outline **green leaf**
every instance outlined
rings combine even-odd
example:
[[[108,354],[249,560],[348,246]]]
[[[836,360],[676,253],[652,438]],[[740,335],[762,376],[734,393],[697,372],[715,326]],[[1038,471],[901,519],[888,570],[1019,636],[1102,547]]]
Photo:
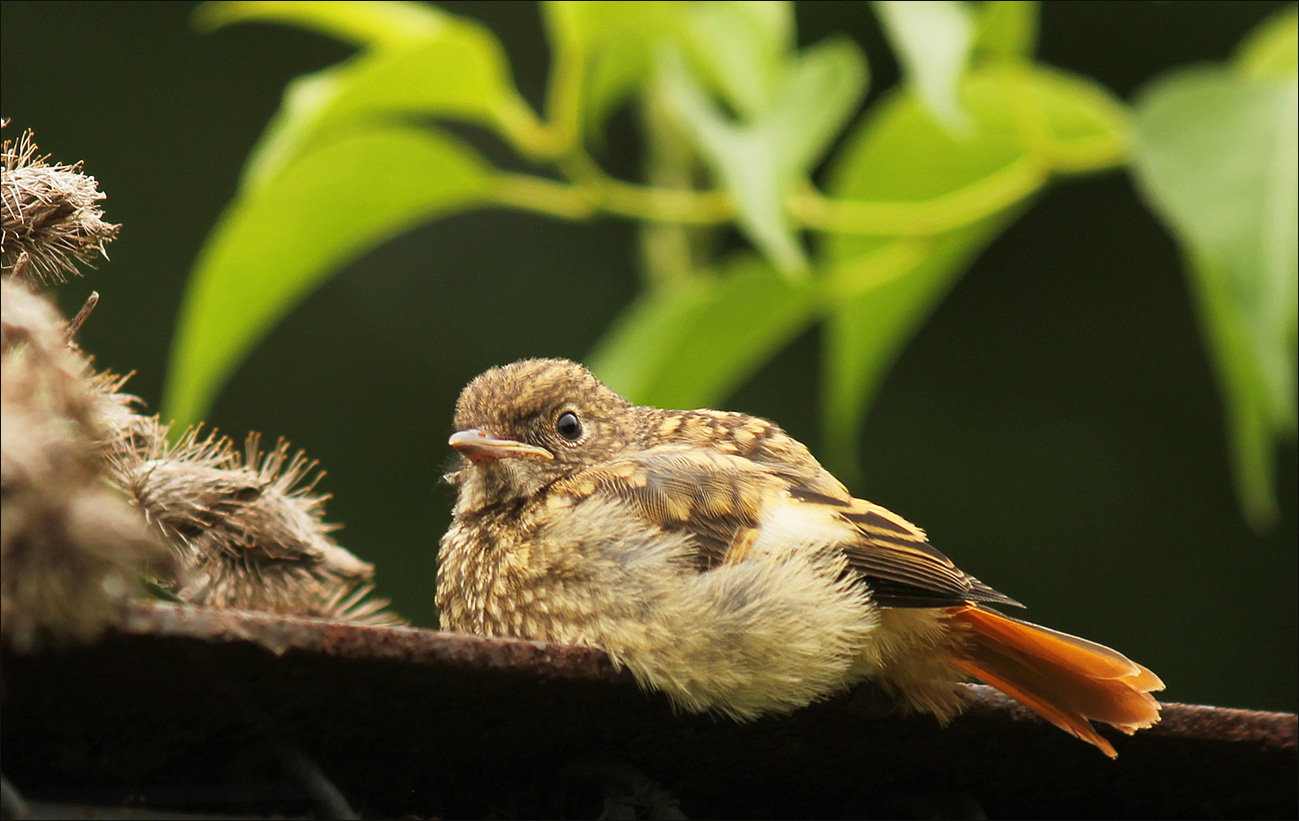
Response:
[[[688,3],[677,0],[610,0],[606,2],[587,2],[583,0],[546,0],[540,5],[550,46],[553,52],[570,52],[590,57],[603,47],[619,43],[646,30],[657,33],[665,30],[661,18],[672,18],[688,7]]]
[[[683,61],[668,59],[664,77],[666,92],[692,139],[713,171],[719,185],[734,197],[738,209],[737,224],[750,240],[785,273],[806,273],[807,261],[785,211],[785,199],[790,190],[788,176],[783,173],[772,135],[756,127],[743,128],[729,121],[706,96],[695,80],[686,73]]]
[[[974,33],[974,19],[964,3],[954,0],[931,0],[927,2],[908,2],[904,0],[876,0],[872,4],[909,83],[930,113],[948,128],[963,129],[967,123],[958,98],[958,85],[967,65]]]
[[[1174,72],[1153,82],[1141,95],[1137,106],[1134,170],[1142,194],[1178,240],[1189,271],[1226,404],[1239,494],[1248,519],[1257,527],[1267,527],[1275,520],[1274,441],[1292,436],[1296,428],[1296,328],[1299,317],[1299,193],[1299,82],[1293,69],[1285,79],[1239,73],[1224,67],[1201,67]],[[1246,50],[1245,61],[1260,52]]]
[[[268,182],[306,148],[311,139],[317,134],[323,110],[329,106],[338,93],[338,87],[346,78],[346,66],[335,66],[314,73],[295,78],[288,83],[280,106],[250,152],[240,176],[240,189],[246,191],[260,186]]]
[[[1277,12],[1255,28],[1239,47],[1236,62],[1245,72],[1247,76],[1259,78],[1270,77],[1283,79],[1293,76],[1299,67],[1299,9],[1292,5]]]
[[[794,3],[787,0],[722,0],[718,5],[722,4],[739,6],[755,19],[764,32],[764,37],[773,49],[789,52],[796,48],[796,27]]]
[[[1040,3],[1029,0],[989,0],[982,4],[982,11],[978,14],[972,47],[973,59],[986,58],[992,61],[1018,61],[1031,59],[1036,50],[1039,28]]]
[[[202,31],[211,31],[234,23],[247,22],[277,22],[311,30],[362,47],[389,45],[423,37],[433,33],[443,24],[447,15],[428,4],[408,2],[317,2],[310,0],[232,0],[228,2],[202,3],[193,16],[194,25]]]
[[[993,68],[981,76],[998,86],[984,103],[989,108],[987,115],[1016,120],[1025,151],[1030,154],[1038,152],[1054,171],[1061,173],[1084,173],[1116,167],[1127,159],[1130,151],[1129,114],[1125,106],[1106,89],[1090,79],[1037,65],[1033,70],[998,72]],[[972,92],[982,84],[982,79],[971,86]]]
[[[574,2],[570,0],[552,0],[541,5],[554,57],[549,111],[580,120],[588,137],[595,138],[609,114],[652,78],[658,57],[663,47],[682,47],[688,54],[697,77],[708,90],[717,92],[736,110],[763,110],[786,57],[793,47],[794,31],[792,4],[785,2],[737,2],[730,0],[696,3],[665,0],[626,2]],[[564,112],[566,104],[581,109]]]
[[[755,120],[767,114],[775,102],[792,56],[794,27],[792,5],[788,3],[734,2],[705,2],[695,6],[687,19],[688,52],[696,75],[708,90],[715,91],[742,120]]]
[[[940,203],[953,195],[1018,177],[1023,195],[1007,204],[1004,198],[989,198],[1000,204],[946,232],[925,238],[831,235],[823,241],[822,262],[839,295],[827,324],[823,362],[823,423],[833,471],[852,477],[861,421],[888,368],[946,292],[989,242],[1015,218],[1033,191],[1046,182],[1048,172],[1076,170],[1082,156],[1118,163],[1126,146],[1121,108],[1099,89],[1084,80],[1041,68],[1006,71],[991,68],[972,72],[962,83],[962,102],[971,126],[958,136],[938,125],[914,93],[898,92],[882,101],[848,140],[831,176],[829,191],[836,199],[905,203]]]
[[[572,0],[549,0],[541,5],[553,56],[553,70],[563,76],[552,78],[552,95],[557,84],[578,86],[577,90],[567,89],[563,94],[574,94],[580,107],[576,115],[589,135],[596,134],[610,114],[645,82],[652,73],[658,48],[665,41],[677,42],[682,36],[683,18],[690,5],[679,0],[612,0],[608,2],[576,2]]]
[[[347,66],[346,74],[329,103],[320,111],[318,128],[322,129],[360,120],[398,115],[447,117],[493,127],[509,138],[514,118],[532,116],[517,92],[503,48],[491,31],[475,22],[448,16],[443,26],[426,37],[359,57]]]
[[[935,203],[997,177],[1017,164],[1040,165],[1042,173],[1088,171],[1121,163],[1127,149],[1127,127],[1125,109],[1099,86],[1083,78],[1042,67],[1007,70],[991,67],[974,71],[962,81],[962,104],[971,116],[970,132],[959,135],[946,134],[932,122],[926,123],[923,104],[911,93],[892,93],[868,113],[843,148],[834,166],[828,191],[837,199],[914,204]],[[824,248],[831,262],[839,263],[878,249],[884,240],[869,236],[830,235]],[[1095,164],[1083,166],[1083,157],[1091,157]]]
[[[677,408],[716,407],[764,362],[812,322],[819,312],[816,288],[811,281],[789,281],[756,256],[744,255],[726,264],[716,277],[699,277],[677,288],[648,291],[624,311],[596,346],[587,360],[593,371],[616,390],[638,403]]]
[[[217,392],[247,353],[306,295],[353,259],[412,226],[480,202],[490,184],[489,171],[471,151],[448,138],[426,130],[392,127],[349,134],[299,158],[260,188],[241,193],[228,208],[205,245],[192,272],[170,358],[165,402],[166,412],[181,428],[202,418]]]
[[[830,39],[806,50],[788,73],[782,93],[764,127],[769,128],[783,171],[793,184],[807,176],[815,167],[856,110],[865,91],[867,71],[860,49],[853,42],[843,39]]]
[[[442,117],[470,122],[497,130],[526,152],[536,145],[541,127],[515,87],[502,46],[491,32],[477,22],[443,13],[431,7],[402,4],[378,4],[394,14],[380,15],[373,28],[381,23],[394,27],[410,22],[403,32],[372,41],[374,47],[339,65],[294,80],[286,91],[284,102],[250,156],[241,183],[246,186],[260,186],[318,141],[368,123],[424,117]],[[341,18],[343,10],[368,20],[373,14],[365,4],[339,4],[323,10],[284,8],[278,3],[235,3],[210,7],[225,12],[225,21],[258,19],[301,23],[328,14]]]
[[[679,58],[664,60],[664,79],[667,95],[722,187],[733,195],[739,212],[737,221],[740,228],[784,273],[804,273],[808,263],[786,212],[786,198],[804,180],[858,104],[864,91],[866,75],[865,62],[856,46],[846,41],[829,41],[808,50],[787,68],[778,94],[768,111],[752,120],[737,122],[724,115],[707,96]]]

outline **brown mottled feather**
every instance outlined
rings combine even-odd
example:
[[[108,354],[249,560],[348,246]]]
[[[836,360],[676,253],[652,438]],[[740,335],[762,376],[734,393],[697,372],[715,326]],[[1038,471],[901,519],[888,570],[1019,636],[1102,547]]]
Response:
[[[959,570],[948,558],[931,546],[922,530],[884,508],[862,500],[811,491],[796,482],[816,478],[817,472],[806,468],[810,455],[804,453],[801,472],[773,473],[774,459],[765,465],[704,440],[704,445],[672,442],[632,452],[582,472],[570,483],[560,483],[555,490],[580,496],[603,492],[622,500],[643,517],[648,525],[689,534],[696,549],[695,564],[703,572],[746,557],[763,508],[787,499],[823,509],[825,516],[845,524],[838,547],[847,557],[849,567],[861,575],[874,592],[874,602],[883,607],[928,607],[963,604],[966,600],[1015,605],[1019,604]],[[747,418],[767,434],[761,441],[776,441],[785,434],[768,422]]]
[[[622,501],[643,518],[647,526],[688,534],[696,551],[692,559],[701,572],[741,558],[758,524],[759,504],[768,493],[775,491],[775,482],[752,462],[735,456],[689,446],[667,445],[634,452],[585,472],[575,483],[577,495],[604,494]],[[562,482],[556,492],[568,491]]]

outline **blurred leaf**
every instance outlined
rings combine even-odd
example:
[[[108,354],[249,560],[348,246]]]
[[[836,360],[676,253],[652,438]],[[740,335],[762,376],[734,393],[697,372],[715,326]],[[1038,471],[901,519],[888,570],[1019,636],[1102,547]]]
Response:
[[[347,77],[347,65],[343,64],[295,78],[288,83],[281,104],[250,152],[240,176],[240,189],[246,191],[266,183],[306,148],[311,137],[316,134],[323,110],[329,106],[338,93],[339,86]]]
[[[515,88],[503,49],[493,34],[479,23],[436,12],[425,19],[419,34],[387,42],[383,48],[366,51],[344,63],[292,81],[281,106],[251,155],[241,183],[248,186],[262,185],[302,153],[312,149],[314,142],[357,125],[418,117],[449,117],[495,128],[525,150],[538,139],[539,123]]]
[[[865,91],[868,70],[860,50],[851,40],[831,39],[806,50],[789,73],[780,97],[765,126],[770,128],[783,171],[793,182],[807,176],[818,163],[857,108]]]
[[[974,22],[971,12],[959,0],[930,0],[926,2],[911,2],[907,0],[876,0],[872,4],[909,83],[930,113],[947,128],[965,128],[966,118],[958,98],[958,85],[967,65],[974,31]]]
[[[449,17],[438,31],[417,40],[361,57],[348,66],[347,76],[328,106],[320,113],[321,127],[359,119],[395,114],[452,117],[496,128],[527,107],[516,90],[504,51],[492,32],[474,21]]]
[[[794,28],[792,4],[783,2],[724,2],[698,3],[687,17],[689,53],[696,75],[709,90],[714,90],[741,120],[753,121],[768,113],[781,87],[792,54]]]
[[[193,24],[202,31],[211,31],[234,23],[247,22],[270,22],[287,24],[314,31],[362,47],[389,45],[430,35],[442,25],[447,15],[434,7],[423,3],[378,1],[372,2],[317,2],[313,0],[231,0],[227,2],[210,2],[201,4],[194,13]]]
[[[972,72],[962,84],[962,98],[967,111],[972,103],[980,106],[975,125],[980,134],[960,136],[976,141],[998,133],[1002,139],[1017,143],[1023,153],[1052,170],[1063,173],[1080,173],[1115,167],[1127,158],[1129,151],[1128,109],[1106,89],[1088,78],[1040,65],[1004,66],[990,65]]]
[[[833,168],[829,190],[835,197],[848,200],[908,203],[933,202],[992,177],[1022,161],[1043,166],[1042,172],[1097,169],[1103,156],[1111,167],[1123,160],[1127,149],[1127,117],[1122,105],[1100,87],[1085,78],[1040,66],[1016,71],[992,67],[974,71],[962,81],[962,103],[973,119],[969,134],[950,135],[923,120],[923,108],[913,94],[894,91],[863,117],[859,126],[847,140]],[[827,235],[826,250],[832,262],[839,262],[878,248],[882,241],[874,236]],[[1076,169],[1085,155],[1097,160],[1096,166]]]
[[[984,101],[990,116],[1018,117],[1024,149],[1029,154],[1039,150],[1053,170],[1060,173],[1083,173],[1112,168],[1126,161],[1130,152],[1129,113],[1125,106],[1106,89],[1091,79],[1038,65],[1031,70],[1009,71],[1001,74],[990,69],[985,76],[995,82],[1009,83],[1002,89],[1010,92],[1010,96],[996,95]],[[1035,133],[1030,122],[1040,122],[1042,134]],[[1045,137],[1045,145],[1035,142]]]
[[[1292,5],[1275,13],[1252,31],[1240,45],[1235,61],[1249,77],[1270,77],[1283,79],[1293,76],[1299,66],[1299,9]]]
[[[489,171],[472,152],[446,137],[424,130],[394,127],[350,134],[303,156],[259,188],[241,193],[225,212],[200,255],[190,279],[170,359],[165,402],[166,413],[178,421],[178,430],[202,418],[218,391],[243,358],[301,299],[351,260],[418,223],[476,203],[490,185]]]
[[[687,72],[682,59],[665,59],[664,78],[668,95],[721,186],[736,199],[739,227],[784,273],[806,272],[807,260],[786,213],[786,198],[809,173],[859,103],[865,87],[866,69],[858,47],[847,41],[828,41],[806,51],[786,71],[779,91],[767,113],[749,121],[735,122],[722,113]]]
[[[1177,71],[1153,82],[1141,95],[1137,108],[1134,170],[1143,195],[1179,242],[1190,274],[1227,407],[1238,490],[1247,516],[1257,528],[1272,524],[1276,515],[1273,448],[1275,440],[1293,435],[1296,428],[1296,326],[1299,315],[1299,193],[1299,86],[1291,54],[1289,78],[1256,77],[1260,59],[1271,67],[1282,63],[1276,50],[1261,38],[1241,55],[1256,79],[1223,67],[1200,67]]]
[[[736,110],[763,110],[779,76],[784,58],[793,47],[794,26],[792,4],[785,2],[737,2],[733,0],[693,3],[676,0],[647,2],[574,2],[570,0],[551,0],[542,6],[559,77],[552,78],[552,95],[574,94],[566,85],[581,84],[576,101],[581,110],[570,114],[580,119],[589,139],[595,139],[608,116],[651,77],[662,48],[679,46],[686,49],[697,77],[709,91],[717,91]],[[552,100],[552,113],[564,103]]]
[[[571,0],[548,0],[541,5],[555,65],[577,64],[579,73],[575,79],[581,83],[579,116],[588,135],[594,137],[610,114],[652,74],[657,50],[664,41],[679,39],[683,28],[682,17],[690,5],[680,0],[611,0],[607,2],[583,2]]]
[[[712,169],[719,185],[734,197],[738,211],[737,223],[747,237],[785,272],[802,273],[807,269],[806,258],[785,212],[785,198],[789,191],[787,175],[783,174],[775,143],[770,134],[758,128],[744,128],[731,123],[706,97],[695,80],[687,74],[683,61],[668,59],[664,82],[668,97],[681,116],[686,129]]]
[[[849,138],[832,173],[829,192],[839,199],[906,203],[935,202],[1018,169],[1040,185],[1061,158],[1069,161],[1062,170],[1071,169],[1079,151],[1098,159],[1105,144],[1112,164],[1123,156],[1121,108],[1086,80],[1039,68],[1011,71],[975,70],[962,83],[962,104],[972,120],[968,130],[956,135],[937,124],[914,94],[901,91],[883,99]],[[862,418],[888,367],[961,273],[1027,202],[1000,208],[957,229],[930,238],[906,239],[875,236],[829,235],[823,243],[823,263],[841,295],[828,321],[823,359],[824,427],[832,470],[852,477]]]
[[[815,285],[808,281],[793,282],[777,273],[764,260],[748,254],[727,263],[715,277],[700,277],[677,288],[648,291],[622,313],[587,358],[588,365],[613,388],[638,403],[673,408],[716,407],[757,368],[813,321],[819,311]]]
[[[718,3],[743,7],[757,22],[765,32],[765,39],[776,49],[788,52],[796,48],[796,25],[794,3],[789,0],[723,0]]]
[[[547,0],[540,5],[551,49],[556,52],[575,52],[588,57],[607,45],[635,35],[637,31],[646,29],[657,30],[656,17],[672,17],[689,4],[675,0],[649,0],[645,2],[634,2],[630,0],[610,0],[606,2],[588,2],[584,0]]]
[[[1029,0],[989,0],[982,4],[982,8],[977,17],[971,50],[975,58],[988,57],[995,61],[1010,61],[1031,59],[1036,51],[1039,28],[1040,3]]]

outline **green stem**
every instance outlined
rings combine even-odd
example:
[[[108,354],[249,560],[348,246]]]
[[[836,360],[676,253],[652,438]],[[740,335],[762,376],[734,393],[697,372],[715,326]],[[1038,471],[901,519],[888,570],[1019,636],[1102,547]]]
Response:
[[[720,191],[702,191],[646,187],[606,178],[599,187],[599,206],[610,213],[649,221],[701,225],[715,225],[728,222],[734,218],[735,212],[730,197]]]
[[[581,126],[581,95],[586,67],[586,55],[575,48],[563,48],[558,51],[548,84],[546,106],[550,156],[558,158],[563,156],[579,145],[579,134]]]
[[[573,221],[587,220],[594,216],[597,210],[594,201],[586,189],[543,178],[520,174],[502,173],[497,176],[495,188],[489,193],[489,200],[498,205],[541,213],[562,219]]]
[[[1015,121],[1026,153],[1042,166],[1060,174],[1076,174],[1105,170],[1125,162],[1130,153],[1129,142],[1126,133],[1103,132],[1086,138],[1061,139],[1053,131],[1046,117],[1044,104],[1040,98],[1039,87],[1033,80],[1026,65],[1015,63],[1004,66],[1005,76],[1014,88],[1013,100]],[[1126,121],[1126,116],[1120,113],[1115,119]]]
[[[553,145],[555,140],[553,132],[540,122],[536,114],[526,102],[517,96],[510,96],[495,107],[492,113],[498,130],[520,154],[535,160],[545,160],[554,155]]]
[[[1022,157],[1005,168],[966,187],[931,200],[918,202],[873,202],[830,199],[819,193],[793,195],[789,203],[792,214],[802,227],[833,233],[892,236],[927,236],[951,231],[992,215],[1025,199],[1043,186],[1049,177],[1048,172],[1030,157]]]
[[[645,142],[645,179],[648,185],[659,188],[691,189],[695,183],[693,170],[695,166],[693,151],[679,124],[670,115],[661,83],[654,82],[648,86],[640,101],[640,114]],[[708,256],[700,246],[715,229],[707,226],[691,226],[661,222],[646,222],[640,226],[639,234],[643,276],[651,288],[673,288],[693,279],[700,274],[700,266],[695,260]]]
[[[726,223],[735,216],[729,197],[721,193],[647,187],[622,182],[606,177],[584,183],[568,184],[529,175],[503,173],[498,175],[496,188],[491,199],[499,204],[547,213],[566,219],[588,219],[598,211],[645,221],[692,225],[716,225]]]
[[[819,192],[797,193],[789,198],[789,209],[800,227],[833,233],[867,235],[924,237],[948,232],[993,215],[1028,198],[1045,184],[1050,174],[1030,157],[1022,157],[1005,168],[968,186],[932,200],[917,202],[872,202],[829,199]],[[683,225],[721,225],[734,219],[736,209],[728,196],[722,192],[650,187],[628,183],[605,176],[589,159],[571,151],[562,164],[565,172],[579,181],[572,185],[529,175],[501,174],[492,198],[496,203],[573,220],[588,219],[601,212],[644,221]]]

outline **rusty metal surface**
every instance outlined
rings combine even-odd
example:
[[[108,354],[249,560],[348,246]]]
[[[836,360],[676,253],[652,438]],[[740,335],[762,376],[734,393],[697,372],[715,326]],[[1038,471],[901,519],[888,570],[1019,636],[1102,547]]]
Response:
[[[409,627],[369,627],[311,618],[279,616],[241,611],[165,605],[135,605],[127,614],[122,631],[128,634],[191,637],[214,643],[242,642],[256,645],[278,656],[292,651],[319,653],[335,658],[374,661],[398,661],[411,664],[450,667],[529,669],[546,678],[612,680],[619,676],[605,654],[586,648],[552,645],[537,641],[491,639]]]
[[[37,655],[4,654],[3,748],[5,773],[21,791],[41,801],[297,815],[310,812],[310,801],[285,769],[285,748],[308,755],[361,813],[368,816],[461,817],[596,816],[610,787],[590,774],[619,766],[644,776],[692,817],[1295,817],[1299,812],[1295,715],[1170,704],[1161,724],[1132,738],[1109,732],[1121,756],[1113,762],[986,687],[969,687],[970,710],[943,729],[928,717],[899,717],[867,686],[788,716],[738,724],[703,716],[675,716],[661,696],[642,692],[599,651],[522,641],[491,640],[410,628],[383,628],[194,608],[140,605],[121,627],[96,645]]]

